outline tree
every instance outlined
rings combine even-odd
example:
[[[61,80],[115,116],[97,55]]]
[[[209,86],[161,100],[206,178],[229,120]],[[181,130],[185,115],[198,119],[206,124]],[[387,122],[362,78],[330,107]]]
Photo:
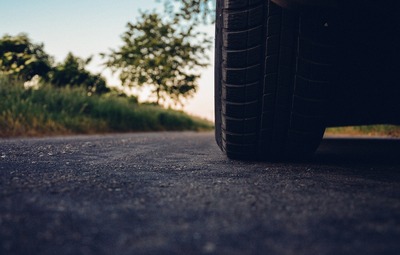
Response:
[[[70,86],[84,86],[87,90],[89,94],[101,94],[109,92],[110,90],[106,85],[106,81],[98,74],[92,74],[86,70],[86,66],[91,62],[91,58],[85,59],[80,58],[75,56],[71,53],[68,54],[64,61],[56,66],[52,71],[50,77],[49,81],[54,85],[59,87]]]
[[[165,11],[175,17],[177,21],[181,21],[182,19],[187,21],[191,21],[196,25],[201,19],[205,23],[210,23],[208,22],[214,23],[215,19],[216,0],[164,0]],[[162,0],[158,0],[159,2]]]
[[[33,44],[26,34],[20,34],[16,36],[4,35],[0,40],[0,73],[2,74],[15,76],[20,79],[27,81],[32,79],[36,75],[43,77],[47,77],[48,72],[50,71],[53,60],[44,50],[44,44]]]
[[[142,13],[137,24],[127,23],[127,30],[122,36],[123,46],[116,50],[112,50],[109,54],[103,54],[107,59],[105,65],[115,72],[119,72],[121,81],[124,86],[135,87],[139,88],[146,87],[151,88],[151,92],[154,97],[157,104],[163,103],[165,104],[171,101],[177,104],[183,104],[183,100],[192,96],[196,92],[198,79],[200,76],[197,71],[199,67],[205,67],[208,65],[206,53],[210,44],[210,40],[197,40],[202,34],[196,33],[192,26],[177,25],[174,20],[163,20],[158,13]]]

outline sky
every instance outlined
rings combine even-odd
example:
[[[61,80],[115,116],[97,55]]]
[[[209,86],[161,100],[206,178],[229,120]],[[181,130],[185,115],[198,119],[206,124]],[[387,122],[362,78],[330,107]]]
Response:
[[[152,0],[38,0],[0,0],[0,36],[6,34],[15,35],[26,32],[34,43],[44,43],[46,52],[54,57],[57,62],[63,61],[69,51],[82,58],[95,56],[88,69],[96,73],[101,72],[111,86],[120,84],[119,80],[101,66],[102,60],[98,53],[105,53],[120,46],[122,42],[120,37],[125,30],[127,22],[134,22],[139,15],[139,11],[152,10],[162,11],[163,5]],[[214,96],[213,81],[213,52],[210,52],[210,66],[202,71],[202,76],[199,82],[199,89],[195,97],[186,104],[184,111],[213,121],[214,111],[213,100]],[[210,25],[203,28],[210,36],[214,36],[214,27]]]

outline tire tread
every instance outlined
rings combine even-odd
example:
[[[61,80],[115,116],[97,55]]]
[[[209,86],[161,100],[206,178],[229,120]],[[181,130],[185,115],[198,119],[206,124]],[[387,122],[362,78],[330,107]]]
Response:
[[[276,159],[292,157],[296,155],[312,153],[318,145],[324,130],[324,117],[327,92],[332,75],[330,68],[331,46],[324,41],[315,40],[308,26],[316,26],[303,23],[312,21],[316,19],[302,19],[297,13],[282,9],[270,1],[260,0],[218,0],[221,25],[217,26],[217,47],[221,47],[216,59],[216,91],[216,134],[220,147],[231,158],[247,159],[251,158]]]

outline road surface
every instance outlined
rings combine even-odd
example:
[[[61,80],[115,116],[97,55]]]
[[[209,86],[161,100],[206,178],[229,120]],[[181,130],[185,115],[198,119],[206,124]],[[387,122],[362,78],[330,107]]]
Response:
[[[243,162],[228,160],[218,149],[211,133],[148,133],[27,139],[0,139],[0,254],[236,254],[333,254],[400,254],[400,140],[380,139],[326,139],[313,159],[308,162],[291,163]]]

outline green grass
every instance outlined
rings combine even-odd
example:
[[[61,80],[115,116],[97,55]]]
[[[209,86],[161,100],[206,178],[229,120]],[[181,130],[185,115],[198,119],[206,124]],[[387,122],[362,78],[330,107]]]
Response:
[[[79,88],[55,88],[49,85],[43,85],[38,89],[25,89],[22,82],[11,81],[0,77],[0,137],[23,136],[35,136],[69,134],[105,133],[112,132],[157,131],[212,130],[212,123],[189,115],[183,112],[163,108],[159,106],[138,104],[129,99],[110,94],[101,96],[88,96],[84,90]]]

